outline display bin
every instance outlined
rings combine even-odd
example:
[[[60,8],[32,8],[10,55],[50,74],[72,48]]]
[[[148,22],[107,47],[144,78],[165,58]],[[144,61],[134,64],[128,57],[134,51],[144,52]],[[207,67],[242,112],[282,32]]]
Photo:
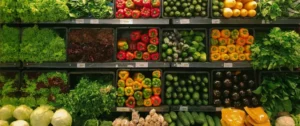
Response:
[[[259,105],[259,103],[257,104],[250,102],[250,100],[254,97],[259,101],[258,97],[252,93],[253,89],[254,90],[258,87],[256,71],[251,69],[215,69],[211,71],[211,86],[212,90],[211,95],[210,94],[212,100],[211,104],[212,104],[217,107],[231,107],[242,108],[246,105],[244,103],[238,106],[234,106],[233,101],[232,93],[230,92],[238,93],[238,100],[234,100],[237,101],[242,102],[241,96],[241,89],[243,89],[244,93],[245,96],[243,98],[249,99],[249,105],[255,107]],[[215,103],[215,99],[219,99],[214,96],[218,94],[217,93],[216,90],[219,89],[219,95],[220,105],[216,105]],[[229,98],[230,104],[230,105],[225,106],[225,98],[228,98]],[[230,84],[226,83],[230,86],[226,86],[224,82],[224,81],[229,78]],[[218,87],[220,88],[217,88],[217,81],[221,82],[220,83]],[[250,90],[248,91],[252,91],[249,93],[247,91],[249,88]],[[232,73],[231,74],[226,72],[230,71]],[[221,75],[217,73],[220,71]],[[226,89],[228,92],[224,93]],[[235,81],[235,75],[236,76],[236,80],[238,81]],[[229,96],[226,97],[225,93]],[[248,76],[246,77],[242,76],[244,75]],[[251,83],[251,87],[249,83]]]
[[[171,110],[174,111],[197,111],[208,112],[215,111],[215,107],[214,109],[213,106],[210,106],[211,101],[211,97],[209,96],[211,91],[210,80],[210,76],[209,72],[205,71],[197,71],[193,70],[191,71],[165,71],[163,75],[164,79],[163,78],[164,82],[163,88],[165,89],[163,95],[164,100],[168,100],[167,99],[166,96],[168,84],[167,74],[171,74],[174,79],[174,75],[177,75],[178,79],[179,86],[174,86],[174,82],[170,82],[170,87],[174,87],[173,91],[174,90],[178,91],[177,92],[176,94],[178,99],[182,99],[178,101],[181,102],[175,106],[172,100]],[[193,101],[196,103],[194,105],[190,105],[188,100],[187,103],[188,104],[182,104],[183,100],[186,99],[185,96],[189,90],[188,87],[192,87],[194,90],[192,94],[191,92],[187,94],[191,95],[190,96],[190,99],[193,99],[193,93],[195,92],[198,92],[200,96],[199,96],[201,101],[202,99],[201,105],[197,105],[197,101]],[[185,79],[189,78],[190,73],[191,74],[196,75],[196,77],[200,77],[201,78],[200,81],[202,82],[191,82],[190,85],[187,79],[186,81]],[[207,101],[207,105],[204,105],[203,102],[204,101],[202,96],[203,94],[203,87],[206,87],[207,89],[208,100]],[[208,83],[204,83],[203,80],[206,76]],[[183,94],[185,95],[181,98],[179,96],[179,92]],[[183,76],[185,76],[184,79],[179,80],[179,78]],[[183,84],[181,84],[181,80],[184,80],[185,80],[185,83]],[[184,86],[186,89],[187,87],[187,91],[183,91]],[[199,86],[200,88],[197,90],[195,86]],[[183,90],[179,91],[178,87],[182,87],[181,89]],[[166,104],[168,104],[167,101],[163,102]],[[173,95],[171,99],[174,100]],[[205,86],[202,85],[203,82]],[[174,93],[176,92],[171,91]]]
[[[124,71],[124,70],[129,72],[129,77],[132,77],[133,78],[134,73],[138,73],[138,72],[142,73],[145,77],[146,78],[150,78],[152,82],[152,72],[156,70],[159,70],[161,74],[160,81],[161,79],[161,92],[160,97],[162,102],[161,102],[160,106],[156,106],[158,107],[158,111],[165,111],[169,109],[169,108],[165,106],[161,106],[164,105],[164,96],[163,98],[164,90],[164,83],[163,83],[164,81],[162,75],[163,77],[162,70],[160,69],[118,69],[116,75],[116,77],[115,86],[118,87],[117,82],[118,84],[119,77],[118,75],[120,71]],[[139,110],[144,111],[151,111],[148,109],[144,109],[148,107],[144,106],[136,106],[134,107],[138,107]],[[143,88],[140,90],[143,91]],[[126,111],[124,110],[119,110],[122,111]],[[126,107],[125,105],[122,107]],[[153,96],[153,95],[154,94],[150,95]],[[127,99],[126,97],[125,99]],[[154,107],[153,105],[152,107]]]
[[[180,0],[162,0],[161,6],[162,4],[161,14],[163,18],[207,18],[211,15],[209,15],[210,10],[209,12],[210,8],[210,0],[205,0],[207,1],[206,2],[202,2],[206,4],[206,8],[205,13],[206,11],[206,16],[198,16],[186,17],[178,16],[180,17],[171,16],[173,17],[169,16],[165,16],[164,14],[165,12],[165,8],[164,1],[172,1],[174,2],[174,6],[176,2]],[[182,4],[183,4],[183,2],[179,2]],[[202,9],[203,5],[201,5],[201,7]],[[188,9],[190,6],[187,6]],[[180,11],[182,12],[185,10]],[[204,0],[202,0],[204,1],[206,1]],[[174,12],[175,14],[175,11]]]
[[[68,62],[112,62],[114,59],[111,57],[115,56],[116,52],[114,50],[115,43],[114,40],[115,30],[112,28],[105,28],[107,27],[99,28],[83,28],[77,27],[79,28],[72,28],[68,29],[67,51],[67,58]],[[105,44],[103,43],[104,39],[103,36],[100,36],[100,30],[111,30],[112,32],[112,38],[106,38],[105,40],[110,41],[107,39],[112,39],[111,45],[110,43],[107,43],[107,47],[103,48],[105,49],[107,48],[111,48],[111,50],[106,51],[112,55],[107,55],[100,57],[98,56],[96,56],[106,52],[103,50],[96,50],[99,48],[92,48],[90,47],[99,46],[103,46],[105,45],[100,45],[99,44]],[[73,50],[82,50],[85,48],[90,48],[83,52],[81,55],[77,53],[73,53],[74,56],[71,56],[71,50],[73,46],[75,49]],[[82,34],[80,34],[82,38],[81,39],[78,35],[71,38],[71,35],[72,33],[76,34],[78,32]],[[94,45],[87,46],[89,45],[87,44],[81,44],[84,43],[95,43]],[[88,55],[83,55],[90,51],[95,51],[93,52],[89,52],[92,54]],[[91,30],[96,30],[94,31],[88,32],[84,32],[86,29],[86,31]],[[83,48],[80,49],[76,48],[76,47],[78,46]],[[94,32],[99,33],[97,34],[91,34]],[[105,61],[102,61],[103,57]],[[72,41],[72,40],[77,40],[73,42]],[[106,32],[102,33],[105,34],[105,33]],[[95,39],[94,40],[94,41],[91,40]],[[74,31],[77,30],[79,31]],[[98,44],[98,45],[95,45],[96,44]],[[74,42],[74,46],[73,44]]]
[[[20,71],[16,70],[1,70],[0,73],[0,91],[1,89],[0,99],[4,96],[3,94],[8,97],[13,97],[17,98],[20,97],[20,78],[21,76]],[[5,88],[12,88],[14,89],[9,89],[9,91],[14,90],[11,92],[3,92],[6,91],[2,88],[4,88],[6,84],[9,84],[13,85]],[[1,102],[0,101],[0,103],[1,106]],[[1,100],[0,100],[1,101],[3,100]]]
[[[205,47],[204,51],[206,54],[206,62],[207,60],[207,56],[209,56],[208,53],[209,55],[208,50],[209,52],[208,43],[207,33],[208,33],[206,29],[204,28],[163,28],[162,30],[162,34],[165,32],[176,31],[181,32],[179,31],[190,30],[201,32],[204,32],[205,37],[202,42],[203,44],[204,42]],[[162,37],[161,42],[162,43],[164,43],[164,37]],[[199,62],[197,61],[192,61],[195,62]],[[162,57],[161,60],[163,60]],[[183,60],[182,62],[184,62]]]
[[[115,51],[116,55],[114,57],[115,61],[122,62],[152,62],[156,62],[160,61],[161,57],[160,55],[161,53],[161,47],[162,33],[160,28],[158,27],[120,27],[116,29],[115,38]],[[159,53],[159,57],[158,60],[147,60],[147,61],[142,59],[140,60],[135,59],[133,60],[121,60],[117,59],[117,53],[119,52],[118,47],[118,41],[121,39],[126,39],[129,47],[130,39],[130,33],[133,31],[142,31],[142,34],[148,34],[148,30],[152,28],[154,28],[158,30],[158,34],[159,44],[157,46],[157,52]],[[147,48],[147,44],[146,43],[146,48]],[[147,52],[147,49],[146,50],[145,52]],[[141,41],[136,41],[139,42]]]
[[[210,28],[209,31],[209,39],[208,43],[209,47],[208,51],[209,53],[208,52],[209,56],[209,61],[214,62],[250,62],[246,60],[244,61],[238,61],[240,60],[234,61],[229,60],[227,61],[222,61],[220,60],[216,61],[212,61],[210,54],[211,56],[211,49],[210,49],[212,45],[211,42],[212,38],[211,33],[212,35],[212,30],[215,29],[217,29],[221,31],[223,29],[229,29],[231,31],[235,29],[239,30],[240,28],[244,28],[242,27],[213,27],[215,28]],[[248,28],[246,26],[246,29],[248,29],[249,33],[250,36],[251,34],[254,38],[255,41],[255,31],[257,31],[252,28]],[[236,45],[235,43],[234,45]]]

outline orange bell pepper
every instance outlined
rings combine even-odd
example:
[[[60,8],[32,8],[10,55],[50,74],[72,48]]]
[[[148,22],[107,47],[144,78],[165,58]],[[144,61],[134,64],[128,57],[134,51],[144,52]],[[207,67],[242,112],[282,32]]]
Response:
[[[132,87],[134,82],[135,81],[131,78],[127,78],[126,81],[126,87]]]
[[[219,50],[218,46],[211,46],[210,52],[213,53],[218,53],[219,51]]]
[[[217,29],[213,29],[211,35],[211,37],[215,39],[220,38],[221,34],[219,30]]]
[[[228,61],[229,59],[229,55],[227,54],[221,54],[221,60],[224,61]]]
[[[246,60],[251,61],[251,53],[245,53]]]
[[[237,45],[244,46],[246,43],[246,39],[239,37],[236,42]]]
[[[145,76],[141,73],[135,73],[133,79],[134,77],[134,81],[142,82],[145,78]]]
[[[219,46],[219,52],[220,54],[224,54],[228,52],[226,51],[228,51],[226,46]]]
[[[159,87],[154,87],[156,88],[152,88],[152,90],[153,94],[158,96],[159,95],[161,94],[161,88]]]
[[[152,102],[150,98],[146,99],[144,99],[144,106],[148,107],[152,106]]]
[[[231,61],[237,61],[238,59],[238,53],[231,53],[229,56]]]
[[[251,35],[250,34],[246,40],[246,44],[249,44],[250,45],[254,43],[254,37]]]
[[[119,71],[119,74],[118,75],[120,79],[125,80],[129,77],[129,72],[127,71]]]
[[[236,46],[234,45],[227,45],[227,49],[229,53],[234,53],[236,50]]]
[[[230,32],[231,34],[230,30],[226,29],[222,29],[224,30],[221,30],[221,37],[225,38],[229,38],[230,36]]]
[[[229,38],[228,37],[227,44],[228,45],[235,44],[235,41],[233,39]]]
[[[240,54],[244,53],[245,50],[243,46],[237,45],[236,48],[236,52]]]
[[[249,35],[249,33],[248,29],[245,28],[241,28],[239,31],[239,33],[240,37],[245,38],[247,38]]]
[[[269,121],[269,117],[268,116],[264,111],[262,107],[251,108],[245,107],[244,108],[245,110],[248,114],[251,120],[247,120],[252,124],[254,123],[250,122],[251,121],[253,120],[254,122],[259,124],[268,122]]]
[[[220,60],[220,54],[218,53],[212,53],[211,55],[211,59],[212,61],[216,61]]]
[[[142,85],[140,82],[136,81],[133,82],[133,86],[132,86],[134,91],[136,91],[141,90],[143,86]]]
[[[251,53],[251,49],[249,48],[252,46],[248,45],[247,45],[243,48],[245,48],[245,52],[247,53]]]
[[[219,39],[219,44],[220,46],[224,46],[227,45],[228,41],[228,39],[224,38],[219,38],[218,41]]]
[[[246,58],[245,54],[238,54],[238,57],[240,61],[242,61],[246,60]]]
[[[120,87],[125,87],[125,85],[126,85],[124,80],[118,80],[117,84],[119,88]]]

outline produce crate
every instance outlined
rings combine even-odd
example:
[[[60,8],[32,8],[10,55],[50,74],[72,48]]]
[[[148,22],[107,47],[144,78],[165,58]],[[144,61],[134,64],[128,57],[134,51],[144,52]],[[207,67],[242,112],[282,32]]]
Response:
[[[67,49],[66,51],[67,47],[67,28],[65,27],[39,27],[38,26],[39,30],[46,28],[46,29],[50,29],[56,32],[58,35],[59,36],[64,39],[65,43],[65,48],[66,48],[64,53],[66,54],[66,59],[63,61],[58,61],[61,62],[66,62],[67,60]],[[24,29],[29,28],[33,28],[31,27],[22,27],[21,30],[22,34],[21,32],[21,44],[23,40],[22,40]],[[48,63],[55,62],[57,61],[47,61]],[[27,63],[32,63],[30,62],[24,62]]]
[[[160,96],[161,102],[160,106],[162,106],[164,102],[164,96],[163,98],[164,88],[162,73],[162,70],[158,69],[118,69],[117,71],[116,80],[116,84],[115,86],[119,88],[118,83],[119,80],[121,80],[119,76],[120,71],[128,71],[129,73],[129,75],[127,79],[126,79],[127,81],[130,76],[135,82],[134,75],[136,73],[142,73],[145,77],[145,78],[141,80],[143,81],[147,78],[151,79],[151,84],[152,82],[151,86],[152,94],[151,96],[154,96],[153,93],[152,87],[153,89],[153,85],[152,81],[154,77],[152,76],[152,72],[155,71],[159,71],[160,73],[160,77],[157,79],[160,79],[161,84],[160,88],[161,90],[160,95],[157,96]],[[133,92],[139,91],[143,92],[143,98],[142,100],[146,99],[144,98],[144,94],[143,90],[146,89],[142,84],[142,89],[141,90],[137,90]],[[144,105],[139,105],[141,106],[135,105],[135,107],[144,107]],[[125,100],[128,99],[128,96],[124,95],[123,97],[125,97]],[[135,101],[137,105],[137,100],[135,100]],[[123,107],[124,106],[119,106],[119,107]],[[156,106],[151,105],[154,107]],[[125,108],[125,103],[124,105]],[[139,83],[141,84],[143,83]],[[127,87],[126,85],[125,87]],[[125,82],[126,84],[126,81]]]
[[[115,55],[114,48],[114,29],[110,28],[72,28],[68,30],[68,43],[67,50],[68,61],[71,62],[109,62],[113,61],[112,57]]]
[[[178,28],[174,29],[170,28],[166,28],[162,30],[163,35],[165,36],[165,35],[169,36],[168,40],[171,41],[170,36],[173,36],[172,33],[169,33],[172,35],[167,35],[167,33],[165,32],[173,32],[175,37],[176,37],[177,32],[181,37],[184,32],[184,31],[188,31],[191,30],[197,33],[197,34],[192,37],[201,36],[202,40],[201,39],[202,46],[204,45],[205,47],[199,51],[196,50],[196,52],[203,52],[203,55],[205,55],[205,61],[203,57],[203,60],[200,62],[204,62],[207,61],[208,47],[207,43],[208,39],[206,36],[207,36],[207,30],[203,28]],[[182,46],[181,54],[176,53],[182,56],[177,56],[179,57],[181,57],[177,59],[179,60],[174,60],[174,53],[174,49],[172,49],[173,57],[169,58],[172,60],[168,60],[168,57],[167,54],[163,54],[167,52],[168,51],[162,48],[164,48],[164,44],[168,44],[164,41],[166,37],[162,37],[162,40],[161,40],[163,44],[161,44],[162,51],[161,55],[162,55],[162,61],[166,61],[171,62],[171,61],[176,62],[191,62],[195,59],[193,58],[187,58],[189,57],[193,57],[193,54],[188,54],[187,52],[187,56],[184,57],[183,54],[183,48]],[[175,46],[179,47],[178,43],[179,42],[180,45],[180,39],[178,40],[176,40],[172,43],[177,43],[177,45]],[[199,59],[197,62],[199,62],[201,56],[198,55]],[[164,56],[163,55],[167,55],[165,57],[167,58],[163,59]],[[187,39],[181,38],[185,41]],[[198,43],[200,48],[201,45]],[[168,45],[167,48],[170,49],[168,46],[170,45]],[[190,49],[188,48],[186,51],[187,51]],[[194,41],[195,40],[191,40],[189,41]],[[193,43],[191,42],[190,42],[190,44]],[[192,46],[191,45],[187,45],[190,46]],[[199,34],[201,35],[196,35]],[[175,41],[179,41],[177,42]],[[166,52],[164,52],[165,50]],[[179,59],[181,58],[181,60]],[[181,32],[183,33],[180,33]],[[202,34],[203,33],[205,34]],[[172,47],[172,44],[171,45]],[[201,54],[202,56],[202,53]],[[184,58],[186,59],[183,59]],[[193,60],[190,60],[191,59]]]
[[[191,17],[184,15],[186,16],[182,16],[181,13],[182,12],[185,14],[189,13],[184,11],[186,8],[183,9],[183,4],[186,4],[188,9],[186,10],[189,11],[191,7],[191,5],[189,5],[188,6],[187,0],[163,0],[162,3],[162,13],[161,13],[163,18],[186,18],[184,17],[189,18],[196,18],[200,17],[202,18],[206,18],[210,15],[208,14],[209,12],[209,6],[210,8],[209,1],[211,0],[195,0],[197,3],[196,5],[199,5],[198,2],[201,1],[200,6],[201,6],[201,12],[197,12],[200,14],[198,15],[197,16],[192,14],[192,16],[189,16]],[[165,12],[166,7],[169,7],[170,6],[172,6],[170,10],[174,12],[173,16],[168,16],[164,14],[168,12]],[[175,12],[176,12],[173,8],[175,6],[177,11],[179,7],[182,10],[180,13],[180,16],[175,16]],[[180,6],[176,6],[176,2],[179,2]],[[166,6],[165,5],[165,1],[168,5]],[[194,1],[190,0],[191,3],[190,4]],[[172,5],[171,5],[173,2],[173,7]],[[195,6],[194,4],[194,8],[196,8]],[[204,13],[206,14],[201,14]],[[204,5],[206,6],[203,6]],[[203,8],[205,9],[202,9]]]
[[[211,90],[211,86],[209,86],[210,76],[209,72],[203,71],[167,71],[165,72],[164,73],[164,91],[165,93],[163,95],[165,99],[165,104],[169,105],[173,105],[177,106],[181,105],[186,106],[208,106],[211,101],[210,94]],[[189,99],[193,99],[193,96],[195,92],[199,93],[199,98],[201,102],[193,100],[193,102]],[[179,104],[169,101],[173,98],[174,99],[178,99]],[[174,81],[175,76],[177,76],[179,83],[173,82],[173,85],[171,81]],[[179,80],[183,75],[183,78],[194,78],[194,80],[189,79],[187,80],[183,79]],[[206,98],[202,98],[204,97],[204,93],[207,93]],[[203,81],[204,79],[205,77],[207,82]],[[180,92],[181,93],[182,93],[182,97],[181,94],[176,95]],[[173,94],[168,94],[166,93],[170,93],[173,92]],[[168,100],[167,97],[172,97]],[[190,101],[184,100],[182,99],[187,99]],[[194,77],[193,77],[189,75],[194,75]],[[177,93],[174,92],[176,89]],[[166,96],[168,95],[173,95],[171,96]],[[185,110],[180,110],[183,111],[187,111]],[[172,80],[170,79],[168,78],[172,78]],[[178,87],[175,86],[178,85]],[[172,88],[174,85],[173,89]],[[182,88],[179,87],[181,86]],[[205,87],[207,88],[202,88]],[[190,98],[185,98],[188,97]]]
[[[116,61],[135,61],[133,62],[140,61],[155,62],[160,61],[161,45],[160,41],[162,38],[162,33],[160,29],[161,28],[155,27],[120,27],[122,28],[117,28],[115,40],[115,52],[117,53],[114,58],[115,58]],[[141,31],[141,35],[146,34],[148,34],[148,30],[152,28],[153,28],[157,29],[158,33],[158,46],[157,44],[158,59],[156,60],[151,60],[153,59],[148,60],[138,59],[129,60],[125,59],[126,60],[120,60],[117,58],[119,50],[118,47],[118,42],[119,40],[123,40],[125,39],[127,43],[129,48],[124,52],[132,52],[133,55],[135,50],[136,52],[138,47],[138,42],[145,43],[140,40],[142,39],[140,39],[136,41],[131,41],[130,38],[130,34],[135,31]],[[150,36],[149,39],[148,43],[146,45],[146,51],[139,51],[142,52],[147,52],[147,46],[151,44],[149,43],[150,39]],[[133,43],[136,42],[135,44],[131,44],[129,43]],[[132,51],[128,51],[131,49],[132,47]],[[154,52],[153,54],[155,54]],[[150,55],[149,57],[151,57]],[[137,49],[134,49],[135,48]]]
[[[160,5],[161,6],[157,7],[154,8],[158,8],[160,12],[158,17],[156,17],[152,18],[151,15],[151,10],[150,12],[150,16],[148,17],[142,17],[142,15],[141,13],[139,18],[136,19],[153,19],[160,18],[162,13],[163,0],[159,0],[160,1]],[[134,18],[132,16],[130,17],[126,17],[126,16],[123,18],[118,18],[116,14],[117,14],[118,10],[117,5],[117,1],[119,0],[114,0],[114,6],[113,4],[114,9],[113,7],[114,11],[114,17],[118,19],[130,19]],[[135,9],[131,9],[132,11],[137,9],[138,10],[141,12],[143,11],[141,11],[144,6],[137,6],[135,3]],[[151,6],[149,9],[153,8],[152,7],[152,4]],[[148,0],[151,2],[152,3],[152,0]],[[125,2],[127,1],[125,0],[124,0]],[[143,0],[140,1],[143,2]],[[125,7],[126,9],[126,4]],[[125,11],[124,12],[125,14]]]
[[[254,10],[256,11],[256,15],[252,17],[249,17],[248,11],[247,10],[247,15],[246,17],[242,17],[241,15],[237,17],[232,16],[229,18],[225,18],[223,15],[223,11],[221,14],[221,10],[223,10],[223,8],[219,8],[222,6],[218,5],[218,7],[218,9],[216,10],[213,9],[215,8],[214,5],[216,5],[214,1],[218,1],[218,4],[221,2],[223,3],[223,7],[224,5],[224,1],[220,0],[213,0],[209,3],[210,5],[210,17],[214,18],[215,19],[255,19],[258,13],[258,5]],[[220,14],[220,16],[218,16],[214,15],[214,12],[219,12]],[[258,0],[253,0],[257,3],[258,3]],[[243,4],[242,7],[243,10],[245,4]],[[232,9],[231,9],[232,11],[234,10]],[[239,9],[240,11],[242,10],[240,9]]]
[[[213,99],[212,104],[218,107],[222,106],[227,107],[231,107],[242,108],[246,105],[249,106],[254,106],[254,107],[259,105],[259,98],[251,92],[255,90],[258,86],[256,79],[256,73],[254,70],[248,69],[214,69],[216,70],[212,70],[211,74],[212,78],[211,83],[212,81],[211,87],[212,85],[211,99]],[[236,105],[234,105],[233,101],[238,101],[241,102],[240,94],[246,95],[243,97],[248,100],[249,105],[245,104],[247,102],[243,100],[245,103],[238,105],[240,103],[236,102]],[[238,100],[232,100],[232,93],[229,92],[232,92],[237,93],[236,91],[239,91],[235,98],[233,98]],[[252,102],[255,97],[256,99],[258,104],[254,103],[250,104],[250,97]],[[244,91],[245,90],[242,94],[240,89],[241,88],[244,87]],[[228,102],[229,101],[228,105],[225,105],[225,98]],[[220,97],[219,100],[217,101],[218,98],[215,97]],[[224,99],[224,102],[220,101]],[[252,86],[249,85],[250,82]],[[244,82],[246,81],[247,83]]]
[[[211,57],[212,53],[212,49],[211,49],[213,45],[212,44],[212,30],[214,29],[218,29],[221,33],[221,30],[226,29],[230,30],[231,33],[234,29],[235,29],[239,31],[242,28],[224,27],[218,27],[214,28],[211,28],[209,33],[210,41],[208,42],[209,44],[209,54],[208,52],[209,56],[209,60],[215,62],[214,59],[213,61]],[[248,29],[249,35],[253,36],[253,37],[255,41],[255,33],[254,29],[248,28],[244,28],[247,29]],[[237,59],[236,61],[247,61],[246,56],[244,56],[244,60],[241,60]],[[225,53],[228,54],[228,59],[227,61],[234,62],[234,61],[230,60],[229,56],[230,57],[228,52]],[[234,41],[234,45],[238,45],[236,44],[237,42],[237,40],[230,39]],[[244,55],[246,51],[245,52],[246,48],[242,46],[244,50],[243,53]],[[219,49],[219,39],[218,41],[218,51]],[[221,57],[222,57],[221,55],[219,60],[216,61],[221,61]],[[235,48],[234,51],[235,53],[236,51],[236,47],[233,48]],[[227,47],[227,42],[226,42],[225,46]],[[248,49],[249,49],[250,52],[250,50],[250,45]],[[250,54],[249,52],[249,57],[250,55]],[[230,37],[231,39],[231,34]],[[226,39],[227,40],[228,42],[228,39]],[[225,49],[228,50],[227,48]],[[246,43],[245,45],[247,45]],[[248,61],[250,61],[249,59]],[[223,60],[222,62],[224,62]]]
[[[17,98],[20,97],[20,71],[16,70],[1,70],[0,75],[0,92],[1,90],[0,97],[0,106],[6,104],[14,104],[13,99],[10,98]],[[2,98],[4,97],[9,98],[9,100],[7,99]],[[16,100],[18,99],[14,99]]]

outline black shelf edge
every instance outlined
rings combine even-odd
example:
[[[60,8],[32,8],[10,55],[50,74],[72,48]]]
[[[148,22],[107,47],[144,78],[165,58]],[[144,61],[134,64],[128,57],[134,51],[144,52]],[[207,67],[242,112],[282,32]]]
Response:
[[[66,62],[68,63],[24,63],[23,66],[27,68],[166,68],[170,67],[170,63],[164,62],[117,62],[99,63],[70,63]]]
[[[133,108],[125,107],[116,107],[114,111],[115,112],[132,112],[132,108],[133,109],[140,112],[149,112],[153,109],[155,109],[157,113],[158,112],[169,112],[170,110],[169,106],[165,105],[161,105],[163,106],[153,107],[137,107]]]
[[[171,67],[182,68],[252,68],[251,63],[249,62],[172,62],[171,65]]]
[[[0,63],[0,68],[15,68],[20,67],[20,63]]]
[[[214,112],[221,111],[221,108],[212,106],[171,106],[170,109],[170,111],[187,111],[202,112]]]
[[[125,107],[117,107],[111,111],[116,112],[132,112],[132,108],[133,109],[140,112],[149,112],[153,109],[154,109],[158,112],[163,112],[178,111],[182,111],[199,112],[219,112],[224,108],[222,107],[206,106],[183,106],[177,105],[179,106],[175,106],[161,105],[163,106],[155,107],[137,107],[133,108]]]

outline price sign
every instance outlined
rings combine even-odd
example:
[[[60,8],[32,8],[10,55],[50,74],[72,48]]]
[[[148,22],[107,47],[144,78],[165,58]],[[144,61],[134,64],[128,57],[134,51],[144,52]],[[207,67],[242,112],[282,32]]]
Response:
[[[224,63],[224,68],[232,68],[233,67],[233,63]]]
[[[131,19],[120,19],[120,24],[133,24],[133,20]]]
[[[132,65],[127,65],[128,68],[134,68],[134,66]]]
[[[146,68],[148,67],[148,62],[136,62],[135,65],[135,67],[139,67]]]
[[[179,67],[189,67],[189,63],[177,63],[176,66]]]
[[[221,22],[221,20],[219,19],[212,19],[212,24],[220,24]]]
[[[216,107],[216,112],[220,111],[224,108],[221,107]]]
[[[78,24],[83,24],[84,23],[84,19],[75,19],[75,23]]]
[[[91,19],[90,22],[90,24],[99,24],[99,20],[97,19]]]
[[[188,111],[188,106],[180,106],[179,111]]]
[[[77,63],[77,68],[85,68],[85,63]]]
[[[116,110],[118,112],[130,112],[130,108],[126,107],[117,107]]]
[[[180,19],[180,24],[190,24],[190,19]]]

